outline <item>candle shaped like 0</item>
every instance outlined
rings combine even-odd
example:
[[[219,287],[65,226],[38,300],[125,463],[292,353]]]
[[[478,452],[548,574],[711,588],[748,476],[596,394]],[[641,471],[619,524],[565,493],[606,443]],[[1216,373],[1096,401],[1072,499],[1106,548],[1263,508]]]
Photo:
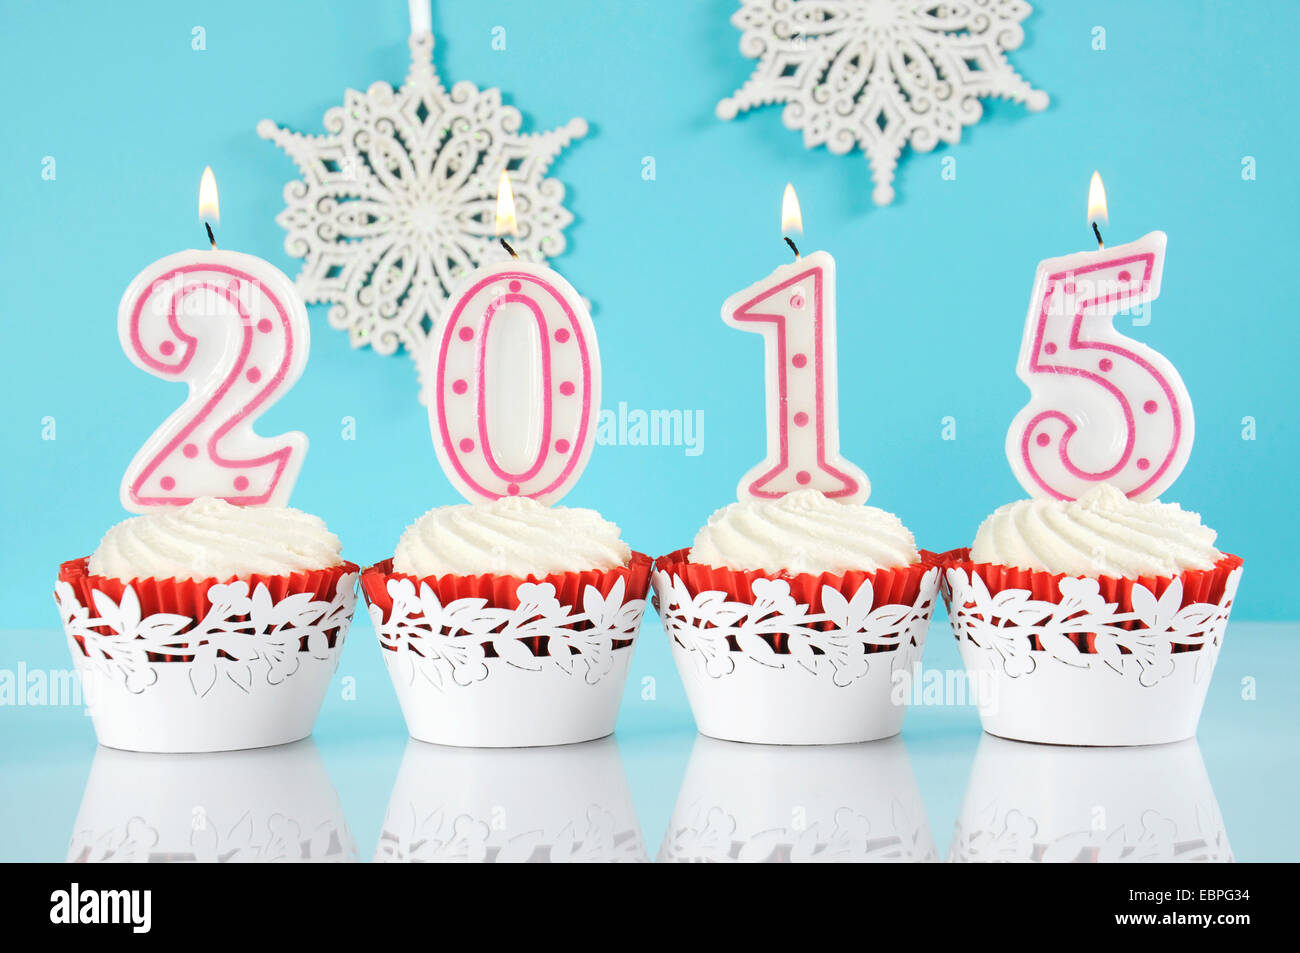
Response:
[[[568,282],[551,268],[518,260],[502,238],[510,258],[478,268],[463,280],[448,314],[433,361],[434,398],[429,409],[432,438],[440,464],[450,480],[470,502],[526,495],[544,503],[555,503],[572,487],[585,467],[594,444],[601,389],[600,357],[594,327],[582,299]],[[508,175],[502,172],[498,192],[497,235],[515,234],[517,226]]]
[[[1114,314],[1158,297],[1165,255],[1166,233],[1154,231],[1131,243],[1105,249],[1096,223],[1106,220],[1106,205],[1100,177],[1094,172],[1088,214],[1098,238],[1099,250],[1044,260],[1038,266],[1018,363],[1018,376],[1031,388],[1032,401],[1017,414],[1007,434],[1006,453],[1016,478],[1033,497],[1075,500],[1098,482],[1110,483],[1135,500],[1153,500],[1176,479],[1188,460],[1195,426],[1190,398],[1178,372],[1166,358],[1148,346],[1120,334],[1113,325]]]
[[[133,279],[123,296],[118,313],[119,338],[127,356],[138,367],[165,380],[188,383],[188,398],[151,436],[130,462],[121,485],[121,501],[127,510],[141,513],[158,506],[182,505],[202,496],[219,497],[236,504],[286,505],[307,450],[307,436],[296,431],[267,439],[253,432],[253,422],[294,384],[306,364],[310,343],[305,307],[285,274],[256,256],[217,249],[213,238],[210,249],[179,252],[154,262]],[[218,219],[216,187],[210,168],[205,170],[200,190],[200,218]]]
[[[823,250],[801,257],[796,250],[796,261],[778,267],[768,277],[727,299],[722,308],[722,319],[732,327],[761,334],[765,342],[767,458],[743,476],[738,487],[739,499],[775,500],[794,490],[811,488],[844,502],[865,503],[871,488],[864,471],[840,456],[838,421],[835,273],[835,260]],[[783,199],[782,228],[785,234],[802,231],[802,220],[793,187],[787,184]]]

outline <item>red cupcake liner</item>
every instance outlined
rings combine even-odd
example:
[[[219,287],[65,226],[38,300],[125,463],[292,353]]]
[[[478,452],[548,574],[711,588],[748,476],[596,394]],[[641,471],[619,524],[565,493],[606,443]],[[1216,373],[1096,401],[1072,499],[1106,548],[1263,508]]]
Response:
[[[941,575],[940,592],[951,613],[952,592],[946,577],[946,569],[954,568],[981,579],[992,596],[1009,589],[1028,590],[1035,600],[1058,604],[1061,599],[1059,583],[1065,577],[1094,579],[1098,582],[1101,596],[1124,613],[1133,613],[1132,593],[1134,585],[1141,585],[1159,599],[1176,578],[1182,581],[1183,593],[1180,608],[1196,603],[1217,603],[1223,598],[1229,575],[1245,563],[1241,557],[1225,553],[1209,570],[1187,570],[1172,576],[1143,575],[1133,579],[1105,575],[1093,576],[1022,569],[989,563],[977,563],[970,560],[970,548],[953,549],[937,557],[944,570]],[[1078,633],[1070,637],[1081,651],[1095,654],[1095,633]],[[1175,644],[1173,652],[1197,650],[1199,646]],[[1140,623],[1135,620],[1121,625],[1130,630],[1140,627]],[[1042,650],[1038,639],[1033,637],[1033,649]]]
[[[177,648],[186,648],[184,635],[200,622],[213,606],[207,592],[211,586],[246,579],[240,576],[231,576],[224,579],[180,580],[173,578],[138,577],[128,580],[91,574],[88,567],[89,556],[64,562],[60,567],[57,580],[70,584],[83,605],[94,610],[93,591],[101,591],[117,603],[128,586],[134,590],[139,601],[142,617],[158,612],[186,616],[193,622],[177,634]],[[274,575],[254,574],[246,577],[250,593],[262,584],[276,603],[289,595],[311,593],[314,601],[330,601],[334,596],[338,582],[346,573],[360,573],[360,566],[345,561],[339,565],[325,569]],[[157,656],[150,652],[152,661],[191,661],[194,655],[182,653]],[[329,632],[328,645],[334,648],[337,632]],[[84,652],[85,648],[80,637],[74,637]]]
[[[874,596],[873,607],[889,604],[911,605],[919,597],[922,580],[928,571],[940,565],[940,555],[924,550],[920,551],[920,562],[904,568],[817,574],[728,569],[689,561],[690,548],[683,548],[656,559],[655,569],[680,578],[694,597],[705,591],[722,591],[731,601],[750,604],[754,602],[753,583],[757,580],[781,579],[789,583],[791,596],[799,603],[807,605],[813,614],[823,614],[822,594],[824,587],[830,587],[850,601],[866,581],[871,583]],[[786,653],[785,636],[772,636],[773,649],[779,654]],[[866,652],[891,651],[893,646],[868,646]],[[831,622],[816,623],[815,628],[824,631],[834,627]]]
[[[586,587],[593,586],[606,598],[620,579],[624,581],[624,600],[629,601],[644,599],[648,591],[652,561],[647,555],[634,551],[627,565],[608,570],[593,570],[520,576],[490,573],[473,575],[450,574],[422,577],[393,571],[391,557],[361,571],[361,588],[368,604],[380,608],[383,622],[389,620],[394,603],[387,587],[389,579],[406,579],[418,586],[428,584],[442,604],[466,598],[484,599],[491,608],[516,609],[520,603],[516,590],[523,583],[545,583],[554,587],[556,599],[563,605],[580,606]],[[524,640],[534,655],[545,655],[547,636]],[[619,649],[632,644],[632,640],[612,640],[613,649]],[[496,657],[490,641],[484,643],[487,657]],[[584,621],[573,626],[578,630],[590,628],[592,623]],[[395,651],[395,646],[385,645],[381,640],[381,647]]]

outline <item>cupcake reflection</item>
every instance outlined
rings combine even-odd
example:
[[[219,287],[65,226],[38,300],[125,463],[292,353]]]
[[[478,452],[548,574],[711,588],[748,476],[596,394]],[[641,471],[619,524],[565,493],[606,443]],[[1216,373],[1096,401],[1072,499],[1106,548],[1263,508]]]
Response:
[[[807,747],[740,744],[700,736],[696,739],[681,791],[658,860],[665,862],[929,862],[938,859],[904,742],[898,738],[861,744]]]
[[[948,857],[952,862],[1229,862],[1233,859],[1221,815],[1196,740],[1134,748],[1055,747],[1015,742],[985,734],[981,740]]]
[[[642,862],[648,860],[615,739],[607,738],[582,744],[529,748],[458,748],[409,740],[388,806],[374,860],[378,862]]]
[[[150,754],[100,747],[96,752],[69,848],[68,862],[331,862],[356,860],[356,849],[338,798],[314,742],[309,739],[294,744],[241,751],[194,754]]]

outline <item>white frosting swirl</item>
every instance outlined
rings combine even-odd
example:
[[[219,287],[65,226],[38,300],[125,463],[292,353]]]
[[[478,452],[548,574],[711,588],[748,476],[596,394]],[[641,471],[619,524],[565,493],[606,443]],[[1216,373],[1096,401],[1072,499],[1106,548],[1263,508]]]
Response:
[[[1025,569],[1077,575],[1135,578],[1145,575],[1171,576],[1187,569],[1210,569],[1222,555],[1214,546],[1217,533],[1202,524],[1199,514],[1183,510],[1178,504],[1132,501],[1112,485],[1100,484],[1075,501],[1033,499],[1017,501],[1000,507],[980,525],[971,553],[971,560]]]
[[[446,574],[474,575],[491,573],[521,576],[612,569],[629,564],[631,549],[622,541],[620,528],[591,509],[548,506],[523,496],[501,498],[496,501],[435,507],[406,528],[396,548],[392,569],[421,578]]]
[[[885,568],[902,568],[918,561],[919,556],[913,535],[894,514],[874,507],[842,503],[829,499],[818,490],[808,489],[789,493],[775,501],[747,500],[731,504],[715,512],[696,536],[689,561],[728,569],[799,573],[840,573],[853,570],[870,572]]]
[[[240,506],[207,496],[183,506],[162,508],[118,523],[108,531],[90,559],[89,570],[92,574],[128,580],[134,578],[225,579],[254,575],[278,575],[329,568],[342,563],[340,542],[319,517],[288,507]]]

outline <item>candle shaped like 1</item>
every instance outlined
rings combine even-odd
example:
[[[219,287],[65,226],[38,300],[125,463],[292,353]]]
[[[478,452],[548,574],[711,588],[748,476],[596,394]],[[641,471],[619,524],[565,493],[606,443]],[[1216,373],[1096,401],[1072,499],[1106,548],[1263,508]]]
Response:
[[[801,257],[796,250],[796,261],[778,267],[765,279],[728,298],[722,307],[722,319],[731,326],[763,335],[765,346],[767,458],[743,476],[737,489],[739,499],[775,500],[794,490],[812,488],[840,501],[862,503],[869,497],[870,485],[865,473],[839,454],[834,258],[822,250]],[[801,217],[793,187],[787,184],[783,203],[782,232],[802,231]]]
[[[294,384],[306,364],[310,341],[305,308],[287,276],[268,262],[248,254],[218,250],[213,238],[210,249],[179,252],[154,262],[132,280],[119,305],[118,326],[122,347],[133,364],[160,378],[189,384],[189,398],[156,430],[131,461],[121,484],[121,501],[127,510],[140,513],[159,506],[182,505],[202,496],[219,497],[236,504],[286,505],[302,464],[309,441],[298,431],[267,439],[253,432],[253,422]],[[215,180],[206,168],[200,190],[200,218],[218,219]]]
[[[594,327],[582,299],[567,281],[548,267],[518,260],[503,237],[508,259],[479,267],[462,281],[433,356],[434,399],[429,409],[432,438],[440,464],[451,481],[470,502],[520,495],[553,504],[571,488],[585,467],[594,443],[601,384],[600,358]],[[508,175],[502,171],[498,194],[497,235],[516,234],[515,210]]]
[[[1032,400],[1012,421],[1005,448],[1016,478],[1033,497],[1075,500],[1096,483],[1109,482],[1134,500],[1153,500],[1174,481],[1189,459],[1195,426],[1190,398],[1177,371],[1164,355],[1119,333],[1112,324],[1115,313],[1155,299],[1159,292],[1166,247],[1166,233],[1154,231],[1131,243],[1105,249],[1096,224],[1107,216],[1100,176],[1094,173],[1088,212],[1098,238],[1099,250],[1043,260],[1038,267],[1018,364],[1018,376],[1031,388]]]

